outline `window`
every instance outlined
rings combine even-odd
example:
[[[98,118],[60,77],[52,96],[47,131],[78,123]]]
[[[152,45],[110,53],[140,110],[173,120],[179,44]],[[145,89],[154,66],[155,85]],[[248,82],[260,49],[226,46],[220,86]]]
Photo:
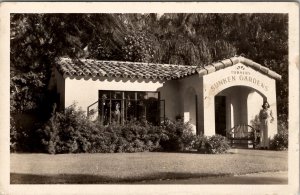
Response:
[[[124,91],[117,91],[99,90],[99,118],[103,125],[114,124],[123,124],[127,121],[136,120],[143,121],[145,120],[153,124],[159,124],[161,120],[164,120],[164,101],[159,99],[159,92],[146,92]]]

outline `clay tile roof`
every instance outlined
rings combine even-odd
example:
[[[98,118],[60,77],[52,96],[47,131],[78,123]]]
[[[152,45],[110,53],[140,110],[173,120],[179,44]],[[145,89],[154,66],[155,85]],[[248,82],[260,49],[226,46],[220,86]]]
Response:
[[[120,77],[127,78],[127,77],[140,79],[143,78],[156,80],[157,79],[164,80],[177,79],[186,76],[184,72],[190,72],[196,74],[196,66],[186,66],[180,65],[160,64],[149,63],[133,62],[109,61],[105,61],[86,59],[80,59],[60,58],[57,64],[57,70],[65,76],[79,76],[98,77],[96,76],[105,77]]]
[[[173,64],[159,64],[149,63],[133,62],[111,61],[105,61],[89,59],[80,59],[60,58],[57,63],[57,67],[58,71],[64,75],[64,77],[72,76],[93,77],[119,77],[136,79],[143,78],[157,80],[155,79],[166,80],[170,80],[183,78],[191,75],[198,74],[201,76],[212,73],[214,72],[239,63],[242,63],[247,66],[251,67],[256,70],[272,78],[281,80],[281,76],[275,72],[249,59],[245,58],[241,56],[236,56],[231,58],[220,61],[203,66],[171,65]]]

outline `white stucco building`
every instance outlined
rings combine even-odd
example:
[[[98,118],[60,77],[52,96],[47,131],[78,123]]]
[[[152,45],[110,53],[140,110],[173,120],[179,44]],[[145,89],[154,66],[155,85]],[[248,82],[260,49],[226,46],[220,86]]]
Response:
[[[146,119],[156,124],[165,117],[173,120],[180,115],[185,121],[189,121],[193,126],[194,132],[198,134],[212,135],[217,134],[225,135],[225,130],[240,124],[250,124],[258,114],[264,100],[268,101],[272,109],[275,121],[269,131],[269,136],[272,137],[277,131],[276,83],[276,81],[281,79],[280,75],[269,69],[244,57],[238,56],[205,66],[190,66],[131,62],[103,61],[87,59],[80,59],[74,60],[67,58],[62,58],[58,61],[53,78],[59,98],[59,106],[62,110],[75,102],[84,110],[94,111],[97,117],[102,123],[109,124],[113,122],[123,123],[127,120],[134,118],[141,120]],[[116,104],[119,112],[115,116]]]

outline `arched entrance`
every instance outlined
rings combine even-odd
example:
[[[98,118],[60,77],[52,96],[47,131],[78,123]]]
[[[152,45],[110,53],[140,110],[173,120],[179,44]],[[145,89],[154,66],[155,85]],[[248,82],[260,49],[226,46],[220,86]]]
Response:
[[[252,120],[253,122],[256,116],[258,115],[262,104],[264,100],[267,100],[266,96],[265,96],[255,89],[247,86],[233,86],[223,90],[217,94],[214,98],[214,106],[215,110],[214,114],[215,120],[215,134],[219,134],[225,136],[226,134],[226,130],[230,129],[235,126],[240,125],[250,125]]]
[[[184,98],[184,122],[189,122],[191,125],[194,133],[196,134],[197,128],[197,97],[196,92],[194,88],[191,87],[187,89]]]
[[[273,127],[269,129],[269,136],[270,138],[277,133],[277,123],[276,88],[276,81],[272,75],[262,69],[257,70],[257,68],[263,66],[258,66],[255,68],[251,68],[254,66],[248,66],[240,62],[235,65],[219,69],[207,69],[207,75],[203,75],[203,90],[202,90],[200,106],[203,106],[203,111],[200,115],[200,123],[203,119],[203,126],[204,134],[209,136],[214,135],[218,132],[222,133],[220,129],[224,127],[229,128],[237,124],[251,124],[250,122],[261,108],[264,98],[270,103],[270,108],[273,112],[274,118]],[[225,116],[220,119],[215,119],[216,114],[225,111]],[[217,125],[218,130],[216,132],[216,122],[225,121],[225,125]],[[222,98],[217,96],[225,96]],[[223,115],[216,115],[221,117]]]

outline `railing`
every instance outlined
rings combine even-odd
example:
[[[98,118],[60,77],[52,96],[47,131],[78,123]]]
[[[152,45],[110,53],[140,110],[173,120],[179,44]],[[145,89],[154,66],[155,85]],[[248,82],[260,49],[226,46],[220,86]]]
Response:
[[[91,112],[90,107],[95,106],[93,105],[98,104],[99,101],[97,101],[93,103],[87,107],[87,117],[90,117],[91,113],[89,112]],[[96,111],[98,111],[97,109]]]
[[[226,135],[229,140],[230,140],[231,144],[231,146],[236,145],[247,145],[248,148],[250,144],[251,145],[252,145],[254,149],[256,147],[259,141],[259,130],[256,129],[250,125],[246,124],[240,124],[238,125],[237,125],[227,131],[226,130]]]

